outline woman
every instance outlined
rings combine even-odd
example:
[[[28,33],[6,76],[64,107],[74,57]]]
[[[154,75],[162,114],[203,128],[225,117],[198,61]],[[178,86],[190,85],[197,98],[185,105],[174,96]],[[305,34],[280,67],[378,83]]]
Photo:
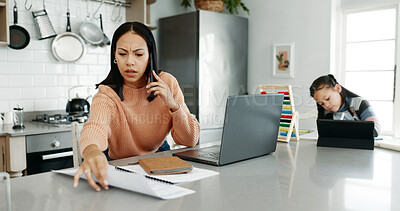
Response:
[[[318,119],[352,120],[372,121],[375,123],[374,134],[375,137],[380,134],[380,124],[367,100],[364,99],[352,92],[346,89],[337,82],[333,75],[329,74],[318,78],[314,81],[310,87],[310,95],[316,100],[318,109]]]
[[[79,177],[84,173],[89,184],[99,192],[101,188],[93,180],[92,174],[96,177],[102,187],[108,189],[107,175],[108,161],[103,151],[108,150],[108,156],[112,159],[118,159],[156,152],[163,142],[165,137],[170,132],[176,143],[191,147],[197,144],[200,128],[196,119],[192,117],[184,101],[183,94],[176,79],[170,74],[157,71],[157,55],[155,41],[151,31],[144,25],[138,22],[128,22],[121,25],[114,33],[111,48],[111,70],[106,79],[96,86],[100,89],[93,99],[90,112],[90,118],[85,124],[81,133],[80,148],[84,160],[74,178],[74,187],[78,185]]]

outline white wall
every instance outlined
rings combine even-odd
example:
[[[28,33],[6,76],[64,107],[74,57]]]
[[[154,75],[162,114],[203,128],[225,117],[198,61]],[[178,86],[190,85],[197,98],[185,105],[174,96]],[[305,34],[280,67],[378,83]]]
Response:
[[[315,118],[307,118],[307,116],[315,116],[316,110],[315,102],[309,95],[309,87],[315,78],[330,72],[331,1],[311,0],[282,0],[276,1],[246,0],[244,1],[250,10],[249,23],[249,52],[248,89],[250,93],[256,93],[258,84],[291,84],[294,92],[296,109],[301,113],[300,117],[305,119],[300,119],[300,129],[311,129],[315,128]],[[276,43],[291,43],[295,43],[295,74],[293,79],[278,79],[272,77],[272,45]]]
[[[24,9],[25,0],[17,0],[18,11],[18,25],[24,27],[29,32],[31,39],[30,43],[25,49],[19,50],[15,50],[5,46],[0,46],[0,112],[10,111],[17,104],[23,106],[26,111],[55,110],[64,110],[67,102],[67,93],[69,88],[76,85],[93,85],[104,79],[109,70],[109,58],[110,47],[94,47],[87,44],[87,53],[79,62],[67,64],[56,60],[52,54],[51,49],[51,43],[53,38],[42,40],[38,40],[38,36],[31,12]],[[66,24],[67,0],[45,0],[46,8],[53,26],[58,34],[66,31]],[[70,7],[72,31],[79,34],[79,27],[81,22],[85,21],[86,13],[86,1],[82,0],[70,0]],[[121,23],[125,21],[125,12],[123,8],[121,22],[112,22],[111,18],[113,6],[104,4],[99,11],[103,16],[103,24],[105,32],[110,39],[114,31]],[[13,25],[12,10],[14,4],[14,0],[8,0],[9,24]],[[33,11],[42,9],[42,1],[28,1],[33,3]],[[93,13],[100,3],[89,1],[89,10]],[[99,25],[99,21],[93,19],[94,23]]]

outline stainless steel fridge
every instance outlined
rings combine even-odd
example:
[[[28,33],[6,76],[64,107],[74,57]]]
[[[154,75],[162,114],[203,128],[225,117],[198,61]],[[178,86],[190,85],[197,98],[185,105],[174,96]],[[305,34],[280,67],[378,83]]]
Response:
[[[198,10],[194,12],[163,18],[159,20],[159,57],[160,69],[170,73],[176,77],[184,94],[186,104],[199,121],[201,129],[200,138],[200,143],[204,143],[220,140],[222,132],[226,102],[227,97],[231,95],[240,95],[247,94],[248,19],[243,17],[228,14],[224,14],[202,10]]]

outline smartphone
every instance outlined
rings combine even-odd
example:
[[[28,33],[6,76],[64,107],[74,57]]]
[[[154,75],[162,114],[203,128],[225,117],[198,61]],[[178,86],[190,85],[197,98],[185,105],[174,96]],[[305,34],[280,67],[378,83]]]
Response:
[[[151,51],[149,55],[150,63],[150,83],[156,81],[154,80],[153,69],[154,71],[153,56]],[[149,96],[148,95],[148,99],[151,99],[151,101],[157,96],[153,93],[155,92],[151,92]]]

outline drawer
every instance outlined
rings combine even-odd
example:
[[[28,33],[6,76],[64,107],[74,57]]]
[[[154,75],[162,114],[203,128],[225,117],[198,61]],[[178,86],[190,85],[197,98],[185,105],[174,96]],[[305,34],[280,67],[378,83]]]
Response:
[[[72,148],[72,136],[71,132],[60,132],[56,133],[52,133],[36,135],[32,135],[26,136],[26,147],[27,153],[39,152],[46,151],[63,149],[68,148]]]

